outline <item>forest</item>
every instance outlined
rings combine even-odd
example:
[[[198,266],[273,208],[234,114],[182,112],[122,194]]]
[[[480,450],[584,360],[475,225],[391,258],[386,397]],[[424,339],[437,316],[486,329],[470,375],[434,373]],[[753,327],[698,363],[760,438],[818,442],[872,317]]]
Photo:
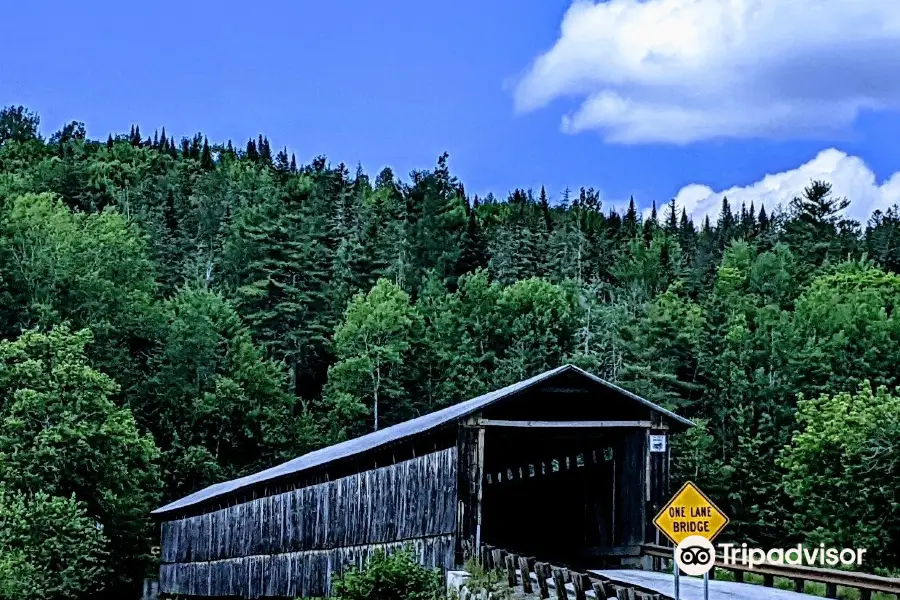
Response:
[[[0,113],[0,599],[116,597],[154,571],[152,509],[195,490],[469,398],[569,361],[696,421],[698,426],[674,442],[676,478],[695,480],[732,518],[726,538],[769,547],[801,542],[868,549],[869,571],[900,568],[900,314],[900,208],[874,213],[865,224],[844,217],[851,198],[836,197],[827,181],[813,181],[786,206],[732,205],[724,197],[718,217],[697,222],[673,201],[660,201],[646,217],[633,200],[625,211],[605,206],[597,190],[514,189],[504,197],[470,195],[443,153],[433,166],[401,176],[386,168],[375,175],[318,157],[306,165],[262,136],[240,143],[138,129],[93,140],[77,121],[45,137],[36,112],[12,105]]]

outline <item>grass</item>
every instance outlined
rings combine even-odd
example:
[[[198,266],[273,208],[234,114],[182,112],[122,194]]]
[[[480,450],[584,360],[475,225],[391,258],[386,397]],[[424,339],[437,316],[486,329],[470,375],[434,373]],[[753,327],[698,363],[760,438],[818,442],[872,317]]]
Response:
[[[803,592],[809,595],[825,597],[826,586],[822,582],[806,581]],[[842,600],[859,600],[861,595],[858,589],[838,586],[838,598]],[[791,591],[795,590],[793,578],[774,577],[774,588]],[[719,581],[735,581],[734,573],[717,567],[714,578]],[[763,585],[764,579],[762,575],[744,572],[744,583]],[[895,595],[876,592],[872,594],[872,600],[895,600]]]

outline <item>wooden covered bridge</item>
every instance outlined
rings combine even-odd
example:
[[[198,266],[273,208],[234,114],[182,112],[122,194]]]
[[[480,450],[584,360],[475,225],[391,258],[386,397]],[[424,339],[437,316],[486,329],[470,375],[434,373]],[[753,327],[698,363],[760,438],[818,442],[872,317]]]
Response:
[[[160,591],[169,594],[243,598],[321,596],[329,594],[332,578],[350,565],[359,565],[375,550],[411,545],[423,564],[448,570],[462,564],[482,542],[548,559],[599,566],[639,556],[641,544],[659,541],[650,520],[667,496],[669,450],[650,449],[650,439],[687,429],[692,422],[569,364],[451,407],[308,454],[262,472],[212,486],[160,508],[152,513],[161,523]]]

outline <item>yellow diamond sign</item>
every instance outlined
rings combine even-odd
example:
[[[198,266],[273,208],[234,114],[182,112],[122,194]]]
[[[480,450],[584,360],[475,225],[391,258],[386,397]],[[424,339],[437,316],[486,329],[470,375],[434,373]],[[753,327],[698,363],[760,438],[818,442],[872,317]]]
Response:
[[[687,482],[658,514],[653,521],[655,526],[677,545],[685,538],[692,535],[699,535],[711,541],[717,535],[722,531],[729,521],[728,517],[695,485],[691,482]]]

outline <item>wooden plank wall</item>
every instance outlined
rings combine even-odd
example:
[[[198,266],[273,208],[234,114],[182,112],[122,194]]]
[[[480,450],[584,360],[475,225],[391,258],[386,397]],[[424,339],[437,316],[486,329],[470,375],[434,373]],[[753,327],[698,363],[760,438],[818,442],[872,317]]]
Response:
[[[620,438],[619,445],[614,451],[616,456],[621,458],[615,462],[615,480],[616,498],[615,525],[617,532],[617,545],[636,546],[645,543],[647,515],[647,430],[632,431]]]
[[[480,536],[479,525],[481,509],[479,497],[483,475],[484,429],[461,424],[458,430],[457,446],[458,466],[458,496],[455,559],[456,565],[462,565],[474,556],[480,540],[475,539]]]
[[[201,515],[163,523],[161,546],[161,592],[172,594],[255,597],[265,596],[288,597],[328,594],[331,584],[330,571],[342,572],[347,564],[359,565],[377,548],[392,549],[408,542],[415,547],[421,563],[446,569],[453,567],[457,509],[457,448],[449,449],[328,482],[261,498]]]
[[[420,564],[445,571],[452,569],[455,536],[451,534],[408,541],[344,548],[244,557],[208,562],[176,563],[162,563],[160,570],[160,591],[169,594],[197,596],[256,598],[265,597],[289,598],[329,596],[333,580],[351,566],[361,567],[376,549],[380,549],[388,552],[408,546],[412,547]]]

